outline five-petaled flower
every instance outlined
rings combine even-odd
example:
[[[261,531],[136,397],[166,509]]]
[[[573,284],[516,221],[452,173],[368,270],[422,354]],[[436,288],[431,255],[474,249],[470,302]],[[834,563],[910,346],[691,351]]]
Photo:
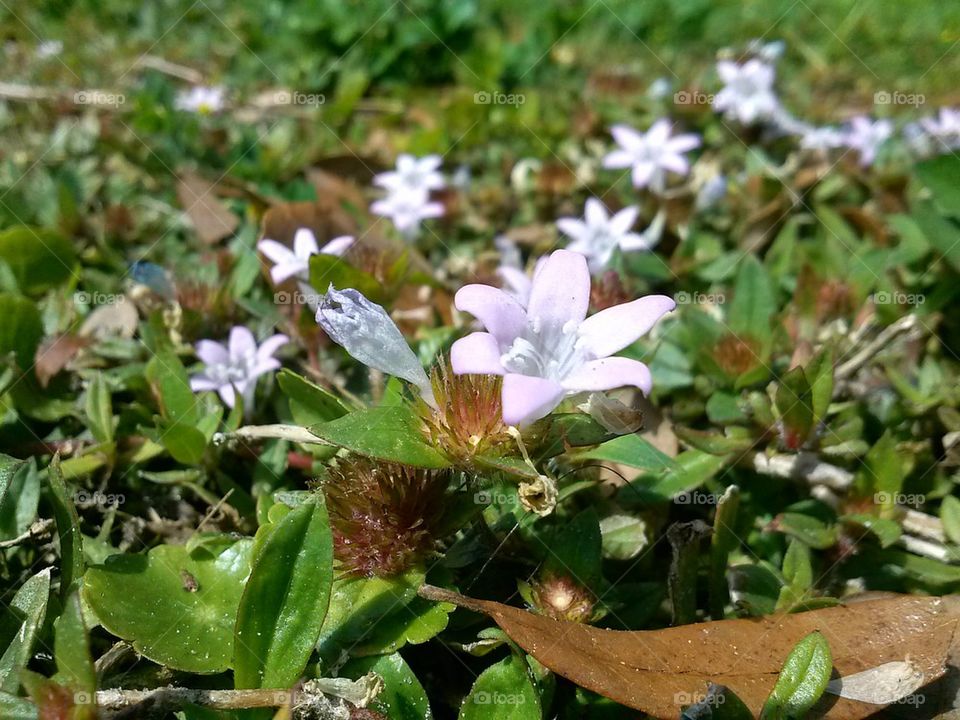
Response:
[[[398,190],[414,190],[418,189],[428,191],[440,189],[446,185],[443,176],[439,171],[442,161],[441,155],[429,155],[419,158],[409,154],[400,154],[397,159],[396,169],[378,174],[372,179],[375,185],[382,187],[391,192]]]
[[[224,403],[232,409],[235,404],[237,391],[243,399],[245,412],[251,412],[257,380],[261,375],[280,368],[280,362],[272,356],[282,346],[289,342],[289,338],[281,333],[267,338],[258,346],[252,332],[244,326],[234,326],[231,331],[226,345],[210,340],[200,340],[196,345],[196,354],[205,365],[204,370],[190,379],[190,386],[195,392],[208,391],[217,391]]]
[[[463,286],[455,296],[456,307],[475,316],[485,326],[486,332],[475,332],[457,341],[451,349],[451,363],[455,374],[503,374],[502,399],[504,421],[511,425],[525,425],[545,416],[558,406],[565,396],[587,391],[601,391],[623,386],[635,386],[648,395],[652,386],[651,374],[646,365],[636,360],[610,356],[631,344],[644,334],[666,313],[675,308],[674,299],[660,295],[651,295],[604,310],[588,318],[587,313],[590,295],[590,276],[584,256],[567,250],[554,251],[535,275],[527,309],[500,289],[478,284]]]
[[[684,154],[700,145],[700,138],[694,134],[682,134],[671,137],[671,125],[668,119],[664,118],[655,122],[645,134],[624,125],[615,125],[610,130],[619,147],[604,157],[603,164],[605,168],[631,168],[633,185],[638,188],[648,187],[655,192],[662,193],[666,186],[667,171],[686,176],[690,165]]]
[[[309,258],[316,254],[323,254],[341,256],[354,244],[353,236],[339,236],[328,242],[323,248],[319,248],[316,238],[309,228],[300,228],[295,232],[292,250],[284,245],[272,239],[264,239],[259,242],[257,248],[274,264],[270,271],[271,278],[275,284],[279,284],[292,276],[305,281],[309,275]]]
[[[406,238],[410,239],[415,236],[423,219],[441,217],[444,213],[444,207],[442,203],[431,200],[428,189],[417,187],[400,187],[391,191],[387,196],[372,203],[370,209],[373,213],[390,218],[399,232]]]
[[[845,136],[845,141],[847,146],[859,152],[861,165],[865,167],[873,163],[879,150],[893,135],[893,124],[890,120],[882,119],[874,121],[864,116],[858,116],[850,120]]]
[[[597,274],[607,267],[617,246],[624,251],[649,250],[659,239],[659,232],[645,233],[635,233],[630,231],[636,221],[639,213],[639,208],[635,206],[626,207],[613,215],[609,215],[602,202],[596,198],[590,198],[586,201],[583,221],[576,218],[559,218],[556,223],[559,230],[574,240],[566,248],[584,255],[587,259],[589,268],[592,273]]]
[[[777,114],[780,103],[773,89],[775,71],[772,65],[754,57],[743,64],[723,60],[717,64],[717,72],[724,84],[723,89],[714,97],[713,108],[730,118],[747,125],[763,120],[771,119]]]

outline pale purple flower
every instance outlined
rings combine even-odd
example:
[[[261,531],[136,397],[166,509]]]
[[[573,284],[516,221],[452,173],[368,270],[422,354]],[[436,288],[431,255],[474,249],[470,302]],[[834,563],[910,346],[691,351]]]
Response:
[[[801,149],[817,152],[823,152],[840,147],[844,146],[846,137],[844,132],[838,128],[830,126],[817,127],[811,126],[804,129],[801,136],[800,145]]]
[[[390,218],[399,232],[408,239],[415,237],[422,221],[429,218],[441,217],[444,213],[444,207],[441,202],[431,201],[428,189],[399,188],[392,191],[385,197],[372,203],[370,209],[373,213]]]
[[[865,116],[857,116],[850,121],[845,134],[845,145],[859,152],[861,165],[866,167],[872,164],[876,158],[878,150],[889,140],[893,133],[893,123],[888,119],[872,120]]]
[[[282,346],[289,342],[289,338],[281,333],[271,336],[258,345],[251,331],[244,326],[235,326],[231,331],[226,345],[210,340],[200,340],[196,345],[196,354],[205,365],[204,370],[190,379],[191,389],[195,391],[216,391],[227,406],[234,408],[237,392],[243,399],[245,411],[249,412],[252,408],[257,380],[261,375],[280,368],[280,362],[272,356]]]
[[[952,108],[941,108],[937,116],[930,118],[924,118],[919,121],[920,126],[931,139],[936,142],[932,143],[941,151],[947,151],[960,149],[960,110]]]
[[[331,285],[321,302],[316,314],[316,321],[332,340],[343,347],[352,357],[367,366],[412,383],[419,391],[422,397],[430,406],[437,407],[431,384],[420,362],[407,343],[400,330],[381,305],[372,302],[356,289],[337,290]]]
[[[445,184],[443,176],[439,171],[443,158],[439,155],[429,155],[419,158],[409,154],[400,154],[397,159],[396,169],[378,174],[373,178],[373,183],[390,191],[403,190],[422,190],[429,191],[443,188]]]
[[[700,138],[694,134],[683,134],[671,137],[671,123],[665,118],[655,122],[645,134],[625,125],[616,125],[611,128],[611,133],[619,147],[604,157],[602,165],[606,168],[632,168],[632,184],[638,188],[648,187],[655,192],[661,192],[665,189],[667,172],[672,172],[686,176],[690,166],[684,154],[700,145]]]
[[[574,241],[567,245],[568,250],[580,253],[586,257],[591,273],[596,274],[605,269],[610,261],[616,248],[626,251],[649,250],[659,239],[659,235],[655,236],[631,232],[639,214],[639,207],[629,206],[611,216],[598,198],[590,198],[586,201],[583,220],[575,218],[559,218],[556,223],[559,230]]]
[[[458,291],[454,299],[458,310],[473,314],[485,328],[487,332],[475,332],[455,342],[451,350],[451,363],[455,373],[499,374],[503,376],[503,419],[509,425],[525,425],[547,415],[568,395],[607,390],[623,386],[636,386],[647,395],[651,391],[652,379],[648,367],[637,360],[610,356],[631,344],[644,334],[666,313],[675,308],[674,299],[660,295],[653,295],[607,309],[587,318],[590,293],[590,274],[584,256],[567,250],[557,250],[548,257],[534,277],[529,303],[526,308],[500,289],[481,284],[467,285]]]
[[[190,89],[178,92],[175,101],[175,107],[180,110],[203,114],[217,113],[225,107],[225,89],[221,86],[192,86]]]
[[[306,281],[309,275],[309,258],[316,254],[323,254],[341,256],[352,246],[355,240],[352,236],[339,236],[328,242],[323,248],[319,248],[314,232],[307,228],[300,228],[295,232],[292,250],[286,246],[272,239],[261,240],[257,247],[274,264],[270,271],[274,284],[279,284],[292,276]]]
[[[773,89],[775,71],[772,65],[754,57],[742,64],[729,61],[720,61],[717,65],[717,72],[724,84],[723,89],[714,97],[713,106],[716,111],[724,113],[726,117],[736,120],[746,125],[773,118],[779,109],[779,101]]]

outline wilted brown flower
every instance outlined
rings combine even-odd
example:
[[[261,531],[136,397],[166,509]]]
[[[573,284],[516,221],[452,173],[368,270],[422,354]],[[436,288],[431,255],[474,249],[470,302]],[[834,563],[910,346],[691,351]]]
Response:
[[[383,577],[395,575],[409,569],[433,550],[436,540],[435,534],[444,509],[446,493],[450,478],[449,471],[428,470],[358,457],[347,459],[331,470],[321,489],[325,495],[333,533],[335,556],[347,573],[370,577]]]

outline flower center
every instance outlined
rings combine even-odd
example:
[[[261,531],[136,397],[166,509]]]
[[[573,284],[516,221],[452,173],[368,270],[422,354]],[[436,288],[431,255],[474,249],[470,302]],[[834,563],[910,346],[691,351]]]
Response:
[[[572,320],[560,327],[552,326],[542,322],[541,318],[535,317],[530,320],[526,334],[516,338],[500,359],[502,365],[508,372],[548,379],[560,382],[587,359],[577,332],[579,324]]]

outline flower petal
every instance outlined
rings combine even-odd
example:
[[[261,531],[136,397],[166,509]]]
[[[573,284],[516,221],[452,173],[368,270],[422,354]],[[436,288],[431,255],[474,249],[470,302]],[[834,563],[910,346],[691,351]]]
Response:
[[[611,217],[609,223],[612,233],[616,235],[622,235],[628,233],[635,223],[639,214],[639,208],[636,206],[627,206]]]
[[[527,315],[520,303],[498,288],[480,283],[463,286],[456,294],[453,302],[458,310],[472,314],[482,323],[485,329],[497,339],[503,349],[524,332],[527,324]]]
[[[597,198],[591,197],[586,200],[584,212],[584,217],[588,226],[596,227],[605,225],[608,219],[608,213],[603,203]]]
[[[553,252],[536,275],[534,279],[527,311],[528,317],[541,324],[540,331],[559,331],[569,320],[579,324],[586,317],[590,296],[590,276],[586,260],[582,254],[561,249]]]
[[[602,161],[602,167],[609,169],[616,169],[630,167],[634,164],[634,155],[626,150],[618,149],[612,151],[605,156]]]
[[[310,255],[318,253],[319,250],[315,235],[309,228],[300,228],[295,233],[293,244],[295,256],[302,261],[308,260]]]
[[[644,135],[633,128],[622,124],[618,124],[610,127],[610,132],[617,144],[628,151],[634,151],[643,147],[645,143]]]
[[[589,231],[585,223],[577,218],[561,218],[556,221],[557,229],[562,233],[575,240],[581,240],[589,235]]]
[[[259,242],[257,247],[260,252],[275,264],[280,263],[286,263],[292,261],[295,257],[293,252],[288,248],[275,240],[265,239]]]
[[[631,174],[632,178],[632,184],[637,188],[642,188],[648,185],[655,173],[657,167],[651,162],[646,161],[633,165]]]
[[[652,328],[662,316],[676,307],[676,303],[672,298],[662,295],[649,295],[630,302],[605,309],[585,320],[578,329],[579,343],[597,358],[607,357],[630,345]]]
[[[189,381],[191,389],[195,392],[209,391],[218,389],[220,387],[220,383],[209,378],[202,374],[191,377]]]
[[[281,347],[289,342],[289,337],[282,334],[276,334],[264,340],[257,350],[257,356],[258,362],[265,362],[272,359],[275,352]]]
[[[229,353],[227,349],[223,344],[209,340],[201,340],[196,343],[196,347],[195,351],[198,358],[206,365],[219,365],[229,363]]]
[[[644,395],[649,395],[652,388],[652,377],[649,369],[644,363],[627,358],[617,357],[610,357],[602,359],[589,361],[563,379],[562,384],[567,392],[596,391],[603,391],[625,386],[634,386],[640,389]]]
[[[542,378],[511,373],[504,376],[502,392],[503,420],[507,425],[526,425],[547,415],[560,403],[565,394],[564,388],[557,382]]]
[[[497,340],[492,334],[484,332],[475,332],[456,341],[452,346],[450,352],[450,361],[455,374],[492,374],[501,375],[505,372],[500,361],[501,352]]]
[[[270,271],[271,278],[274,284],[278,285],[289,278],[298,275],[309,267],[296,258],[288,262],[282,262],[273,266]]]
[[[244,326],[236,326],[231,329],[228,341],[229,354],[232,359],[244,358],[250,355],[255,355],[257,350],[257,343],[251,331]]]
[[[355,242],[355,237],[348,235],[337,237],[329,241],[319,252],[323,254],[338,256],[342,256]]]
[[[233,385],[227,384],[228,385],[223,385],[218,388],[218,392],[224,404],[232,409],[235,405],[236,399],[236,393]]]

